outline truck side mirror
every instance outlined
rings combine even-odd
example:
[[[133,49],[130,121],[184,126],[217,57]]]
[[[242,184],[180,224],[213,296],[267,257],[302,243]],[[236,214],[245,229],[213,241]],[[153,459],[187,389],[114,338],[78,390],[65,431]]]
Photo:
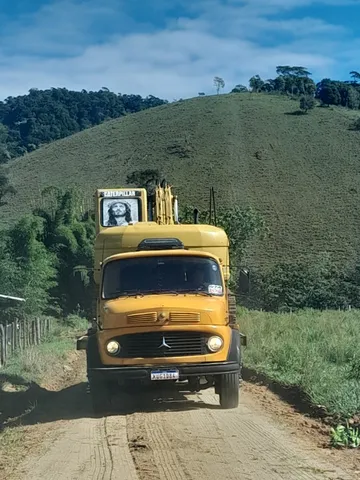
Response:
[[[83,335],[83,336],[77,338],[76,349],[77,350],[85,350],[87,349],[88,337],[87,335]]]
[[[245,334],[240,333],[240,345],[245,346],[247,346],[247,338]]]
[[[239,291],[243,294],[249,294],[250,292],[250,270],[247,268],[241,268],[239,275]]]

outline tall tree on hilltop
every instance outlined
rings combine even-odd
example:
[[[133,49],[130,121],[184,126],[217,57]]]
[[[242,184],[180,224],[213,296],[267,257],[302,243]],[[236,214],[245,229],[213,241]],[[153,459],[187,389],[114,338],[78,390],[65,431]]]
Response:
[[[312,73],[308,71],[305,67],[299,66],[293,66],[292,69],[291,73],[295,76],[298,77],[308,77],[312,75]]]
[[[248,92],[248,88],[246,86],[239,84],[237,85],[232,89],[231,93],[241,93]]]
[[[352,71],[351,70],[350,75],[352,78],[355,84],[356,83],[360,80],[360,73],[356,71]]]
[[[307,95],[303,95],[300,99],[300,109],[305,113],[306,113],[310,110],[315,108],[316,104],[316,102],[313,96]]]
[[[290,76],[292,69],[292,67],[290,66],[278,66],[277,65],[276,70],[277,75],[282,76]]]
[[[276,73],[279,75],[285,76],[304,77],[308,77],[312,75],[305,67],[299,66],[277,66],[276,69]]]
[[[265,81],[261,89],[264,92],[269,93],[273,92],[275,88],[275,84],[273,79],[269,79]]]
[[[309,78],[312,74],[305,67],[299,66],[290,66],[276,66],[277,80],[277,86],[282,88],[278,91],[283,91],[289,93],[293,95],[314,95],[316,88],[316,86],[313,80]]]
[[[225,82],[221,77],[215,76],[214,79],[214,85],[216,89],[217,93],[218,95],[221,88],[222,90],[225,86]]]
[[[341,105],[341,96],[337,85],[330,79],[324,79],[317,84],[316,97],[321,101],[323,105]]]
[[[278,92],[282,93],[285,92],[286,82],[284,78],[284,77],[279,75],[279,76],[274,79],[274,89]]]
[[[260,92],[264,85],[264,81],[261,79],[259,75],[254,75],[256,76],[251,77],[249,81],[249,85],[252,91],[258,93],[256,92]]]

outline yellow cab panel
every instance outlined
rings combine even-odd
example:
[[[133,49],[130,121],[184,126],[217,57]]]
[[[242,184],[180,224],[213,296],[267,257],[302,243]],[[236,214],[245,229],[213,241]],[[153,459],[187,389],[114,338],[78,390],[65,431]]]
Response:
[[[121,253],[128,253],[136,251],[139,245],[144,238],[177,238],[182,242],[185,248],[194,251],[207,253],[218,258],[222,266],[225,281],[229,280],[229,243],[227,235],[222,229],[208,225],[164,225],[160,227],[154,222],[139,223],[126,227],[115,227],[104,229],[97,237],[95,243],[95,265],[94,278],[96,283],[100,284],[101,270],[100,265],[106,258]]]

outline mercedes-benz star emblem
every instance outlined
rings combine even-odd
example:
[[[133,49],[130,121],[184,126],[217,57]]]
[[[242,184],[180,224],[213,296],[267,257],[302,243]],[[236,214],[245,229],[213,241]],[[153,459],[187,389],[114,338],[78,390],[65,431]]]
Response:
[[[166,342],[164,335],[163,337],[162,344],[157,348],[166,348],[171,349],[171,345],[170,347]]]

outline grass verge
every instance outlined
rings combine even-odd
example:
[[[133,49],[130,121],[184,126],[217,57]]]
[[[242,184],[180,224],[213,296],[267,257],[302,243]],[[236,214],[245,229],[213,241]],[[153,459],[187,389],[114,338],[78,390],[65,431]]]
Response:
[[[72,315],[65,320],[59,321],[54,320],[54,324],[49,336],[44,338],[39,346],[33,346],[12,356],[7,363],[6,367],[0,371],[0,387],[3,379],[10,377],[21,377],[24,382],[33,382],[40,383],[45,380],[51,375],[58,373],[63,366],[63,361],[71,350],[74,349],[74,338],[77,332],[83,333],[87,328],[87,322],[85,319]]]
[[[321,407],[334,423],[350,421],[353,425],[359,424],[360,406],[360,334],[360,312],[355,310],[344,312],[307,310],[291,314],[278,314],[240,309],[239,314],[241,329],[248,336],[248,345],[244,351],[244,366],[266,376],[270,380],[288,387],[297,387],[306,397],[311,405]]]

